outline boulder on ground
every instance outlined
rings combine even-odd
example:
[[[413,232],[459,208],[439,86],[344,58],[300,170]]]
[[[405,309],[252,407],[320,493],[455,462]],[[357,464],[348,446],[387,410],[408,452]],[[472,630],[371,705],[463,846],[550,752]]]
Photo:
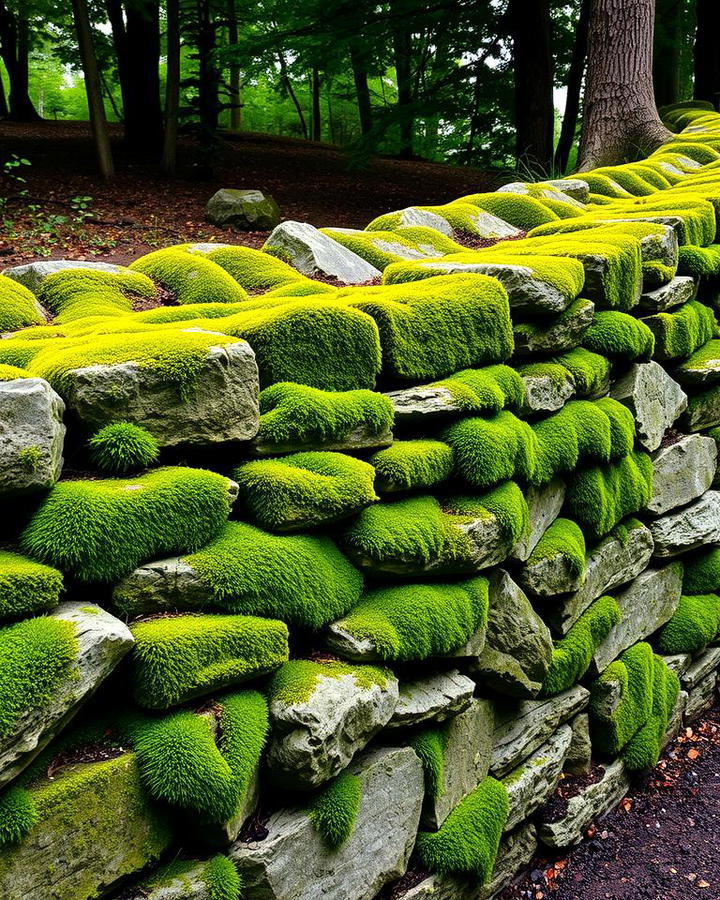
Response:
[[[666,431],[687,407],[687,396],[683,390],[657,362],[652,361],[645,363],[636,363],[612,385],[610,396],[627,406],[633,414],[636,422],[637,439],[644,448],[651,452],[658,449]]]
[[[505,833],[510,832],[533,814],[548,798],[555,789],[572,741],[573,732],[569,725],[561,725],[551,738],[527,759],[503,778],[509,800],[509,812],[504,828]]]
[[[697,501],[679,510],[668,513],[649,524],[655,545],[654,554],[659,557],[672,557],[708,544],[720,543],[720,491],[708,490]]]
[[[125,267],[113,264],[97,261],[73,260],[42,260],[5,269],[2,274],[20,283],[36,294],[38,293],[43,281],[49,276],[68,269],[92,269],[97,271],[118,273],[127,270]]]
[[[648,511],[655,515],[660,515],[678,507],[686,505],[700,496],[711,487],[717,470],[717,446],[712,437],[696,434],[683,437],[678,441],[660,449],[653,457],[652,495],[647,507]]]
[[[366,282],[380,277],[381,271],[310,224],[293,221],[286,221],[274,228],[263,249],[278,255],[289,262],[302,274],[312,276],[319,274],[332,277],[345,284],[357,284]]]
[[[432,723],[441,723],[464,710],[470,705],[476,684],[456,669],[446,672],[440,672],[412,680],[400,682],[398,702],[392,717],[385,727],[389,729]]]
[[[273,229],[280,221],[281,216],[279,207],[273,198],[258,190],[220,189],[209,200],[206,209],[206,217],[208,221],[220,227],[249,231],[265,231]]]

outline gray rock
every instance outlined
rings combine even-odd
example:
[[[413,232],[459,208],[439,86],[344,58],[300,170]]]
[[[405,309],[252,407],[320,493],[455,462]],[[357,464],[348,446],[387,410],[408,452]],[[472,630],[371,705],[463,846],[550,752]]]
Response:
[[[187,868],[181,873],[174,876],[168,876],[163,867],[157,872],[148,874],[137,887],[127,889],[122,895],[123,900],[213,900],[211,892],[212,888],[205,876],[207,862],[199,860],[187,861]]]
[[[409,207],[400,211],[400,217],[399,226],[429,227],[450,238],[454,237],[454,232],[448,221],[440,215],[434,212],[416,207]]]
[[[412,680],[400,683],[398,701],[392,716],[385,728],[391,729],[430,723],[440,723],[466,709],[471,703],[476,683],[455,669]]]
[[[212,602],[212,593],[208,586],[199,579],[190,565],[180,558],[175,557],[168,559],[152,562],[140,566],[118,583],[113,590],[113,602],[124,615],[130,617],[172,611],[183,611],[203,608]]]
[[[720,386],[716,385],[704,391],[693,393],[686,414],[683,418],[682,423],[685,430],[694,432],[720,425]]]
[[[495,570],[490,576],[488,625],[485,646],[477,661],[473,661],[469,667],[478,680],[500,693],[514,697],[533,697],[538,695],[552,658],[553,642],[549,629],[535,611],[524,593],[504,570]]]
[[[426,792],[421,819],[422,826],[433,831],[439,829],[449,814],[464,797],[476,788],[488,773],[492,755],[494,715],[492,701],[475,699],[466,710],[453,718],[443,727],[443,762],[441,783],[438,798],[433,798]]]
[[[511,554],[513,558],[522,561],[527,560],[546,530],[559,515],[564,502],[566,489],[565,484],[561,479],[556,478],[541,487],[530,486],[525,492],[529,513],[530,531],[528,536],[520,540],[513,549]]]
[[[693,298],[697,291],[697,283],[692,276],[676,276],[668,283],[650,291],[644,291],[641,295],[639,303],[639,310],[648,314],[662,312],[684,303]]]
[[[711,340],[706,343],[697,354],[693,354],[689,359],[681,363],[674,371],[674,377],[685,386],[694,387],[707,387],[720,381],[720,340]]]
[[[597,818],[616,806],[629,790],[630,780],[622,760],[616,760],[605,767],[601,777],[596,781],[581,789],[581,791],[567,801],[567,811],[562,817],[552,821],[541,817],[538,827],[538,836],[544,845],[554,848],[564,848],[581,842],[589,825]]]
[[[687,507],[667,514],[655,520],[649,525],[655,544],[654,554],[660,558],[672,557],[707,544],[720,543],[720,492],[710,489],[696,501]]]
[[[668,669],[674,672],[680,677],[688,670],[692,662],[692,658],[691,654],[684,653],[686,654],[677,654],[662,657]]]
[[[193,384],[182,394],[177,383],[170,381],[158,370],[133,362],[90,366],[70,371],[65,380],[64,398],[69,408],[82,422],[86,428],[94,430],[112,422],[131,421],[147,429],[163,447],[182,445],[205,445],[220,442],[249,440],[257,433],[259,421],[258,393],[259,389],[258,371],[253,351],[245,341],[239,340],[235,343],[210,348],[202,368]]]
[[[576,574],[566,554],[559,550],[551,556],[544,557],[534,560],[530,559],[519,571],[518,578],[524,589],[538,596],[545,597],[550,597],[579,590],[585,581],[585,571]]]
[[[589,195],[589,186],[587,182],[579,178],[567,178],[563,179],[552,179],[543,183],[562,193],[566,193],[567,195],[583,204],[587,202]]]
[[[0,382],[0,494],[12,494],[49,489],[59,478],[63,463],[63,449],[66,429],[62,419],[65,405],[58,395],[47,382],[39,378],[23,378]]]
[[[364,754],[352,764],[349,771],[359,777],[361,784],[361,800],[352,835],[338,850],[328,848],[304,811],[294,809],[277,811],[265,824],[267,835],[261,842],[235,842],[229,853],[242,875],[246,900],[344,900],[371,900],[383,886],[404,873],[414,843],[420,816],[424,787],[421,762],[413,751],[406,747],[375,750]]]
[[[106,272],[120,272],[127,271],[126,267],[97,261],[69,260],[44,260],[5,269],[2,274],[18,282],[37,294],[45,278],[58,272],[70,269],[90,269]]]
[[[667,746],[678,737],[683,727],[689,696],[685,690],[680,690],[677,697],[669,718],[666,731],[661,742],[661,750]]]
[[[25,709],[10,732],[0,740],[0,787],[15,778],[68,723],[86,701],[113,670],[134,643],[133,637],[125,624],[94,604],[85,604],[76,601],[63,603],[47,616],[54,619],[71,622],[74,626],[78,647],[76,661],[69,676],[55,690],[51,701],[42,707]]]
[[[695,658],[685,672],[681,674],[681,683],[683,688],[688,691],[692,690],[709,675],[720,667],[720,647],[716,647],[709,648]]]
[[[419,422],[456,415],[463,413],[463,407],[459,400],[455,398],[449,389],[440,385],[422,385],[389,392],[385,395],[392,401],[396,423],[413,422]]]
[[[388,446],[393,443],[393,434],[390,430],[378,433],[368,426],[363,425],[349,432],[340,438],[327,440],[311,439],[304,442],[298,441],[283,443],[269,443],[258,438],[252,441],[249,449],[252,456],[259,457],[275,456],[307,450],[346,451],[350,452],[369,449],[377,449]]]
[[[692,690],[688,692],[688,698],[685,711],[685,721],[689,723],[693,722],[714,705],[717,694],[717,672],[712,672],[696,685]]]
[[[569,723],[572,730],[572,738],[563,766],[563,771],[569,774],[578,775],[589,772],[591,767],[592,750],[590,733],[589,718],[588,713],[580,713]]]
[[[557,411],[570,399],[575,395],[575,386],[572,378],[568,372],[562,383],[558,383],[551,376],[542,374],[526,374],[520,370],[524,385],[524,394],[522,412],[526,414]]]
[[[336,677],[321,675],[317,677],[314,689],[307,699],[289,704],[280,699],[273,699],[270,705],[271,733],[266,755],[266,764],[274,782],[284,787],[295,789],[309,789],[322,784],[342,771],[391,718],[398,701],[398,680],[389,675],[385,685],[375,683],[363,686],[351,673]]]
[[[514,323],[515,355],[520,356],[531,356],[545,354],[561,353],[579,346],[585,332],[592,323],[595,307],[590,300],[578,299],[565,312],[560,314],[554,319],[539,323]]]
[[[655,515],[661,515],[677,507],[686,505],[703,494],[711,487],[717,468],[717,446],[712,437],[695,434],[684,437],[680,440],[657,451],[653,458],[653,486],[652,495],[647,507],[648,511]]]
[[[273,229],[263,249],[269,251],[280,251],[283,259],[287,259],[298,271],[310,277],[318,273],[336,278],[341,282],[347,284],[358,284],[378,278],[381,274],[379,270],[356,254],[349,250],[308,223],[285,221]]]
[[[600,673],[627,648],[651,635],[671,618],[677,607],[682,591],[683,566],[677,562],[660,569],[648,569],[637,577],[626,590],[615,595],[622,614],[621,622],[613,628],[608,636],[596,649],[593,659],[594,669]]]
[[[557,597],[542,608],[543,617],[553,630],[563,636],[595,599],[621,585],[630,582],[645,569],[653,553],[654,543],[649,529],[637,522],[637,527],[629,528],[626,540],[612,533],[601,541],[587,554],[585,582],[579,590],[566,596]]]
[[[610,396],[627,406],[633,414],[636,422],[637,439],[646,450],[651,451],[657,450],[666,431],[687,407],[687,396],[680,386],[665,371],[658,363],[652,361],[645,363],[637,363],[630,367],[627,373],[616,381],[612,387]]]
[[[206,219],[219,227],[232,227],[240,230],[257,231],[272,230],[280,221],[281,216],[279,207],[273,198],[257,190],[220,189],[208,201],[206,209]]]
[[[559,726],[587,707],[590,695],[586,689],[578,685],[550,698],[520,701],[505,699],[495,701],[495,721],[493,754],[490,773],[496,777],[502,777],[515,768],[550,738]]]
[[[549,740],[538,749],[534,754],[502,779],[507,791],[509,804],[509,812],[504,829],[505,834],[510,832],[542,806],[555,789],[572,740],[572,729],[567,725],[562,725]]]
[[[414,242],[414,245],[402,243],[398,240],[392,240],[377,233],[364,231],[360,229],[334,227],[320,230],[325,234],[342,244],[342,235],[361,235],[368,240],[376,250],[393,255],[401,259],[410,261],[420,259],[436,258],[441,255],[437,249],[431,245],[426,243]]]
[[[477,213],[471,216],[471,220],[476,230],[476,236],[482,238],[503,238],[514,237],[522,234],[522,230],[500,218],[488,212],[478,209]]]

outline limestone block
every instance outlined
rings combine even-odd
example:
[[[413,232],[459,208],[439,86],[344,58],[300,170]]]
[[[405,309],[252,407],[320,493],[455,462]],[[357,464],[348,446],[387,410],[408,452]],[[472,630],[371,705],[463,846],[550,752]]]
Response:
[[[709,490],[693,503],[679,510],[670,512],[649,524],[655,545],[654,555],[661,558],[672,557],[708,544],[720,543],[720,491]]]
[[[666,372],[658,363],[651,361],[646,363],[637,363],[630,367],[627,373],[618,379],[611,388],[610,396],[627,406],[635,417],[638,442],[648,451],[654,451],[659,447],[665,432],[687,407],[687,396],[680,386]]]
[[[302,274],[312,276],[318,273],[336,278],[344,284],[357,284],[373,280],[381,275],[378,269],[310,224],[288,220],[278,225],[272,231],[263,249],[278,251]]]
[[[717,468],[717,448],[714,440],[708,436],[693,434],[682,438],[678,441],[658,450],[653,457],[653,491],[647,510],[656,515],[661,515],[677,507],[686,505],[700,496],[711,487]]]
[[[510,832],[539,809],[555,789],[562,770],[564,762],[572,741],[573,730],[567,725],[562,725],[551,738],[526,760],[502,778],[508,794],[509,812],[504,829],[505,834]]]
[[[400,682],[398,701],[392,716],[385,728],[391,729],[430,723],[440,723],[461,712],[470,705],[476,684],[456,669],[446,672],[440,672],[412,680]]]

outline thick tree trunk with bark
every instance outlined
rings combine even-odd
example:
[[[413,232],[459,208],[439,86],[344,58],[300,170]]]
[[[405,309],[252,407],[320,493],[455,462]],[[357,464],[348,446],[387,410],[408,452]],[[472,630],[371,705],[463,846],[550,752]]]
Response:
[[[681,99],[681,75],[683,28],[683,19],[685,8],[684,0],[656,0],[656,8],[653,59],[653,79],[655,100],[658,107],[674,103]]]
[[[8,73],[9,85],[7,118],[14,121],[25,122],[36,121],[40,118],[29,96],[29,30],[27,18],[21,14],[15,15],[8,9],[4,3],[0,3],[0,55]]]
[[[516,147],[517,163],[529,169],[549,173],[552,164],[554,120],[553,89],[553,65],[550,44],[550,25],[549,0],[509,0],[508,15],[513,43],[513,56],[515,91]]]
[[[598,166],[622,163],[647,156],[672,136],[660,120],[654,100],[652,76],[652,59],[654,12],[654,0],[592,0],[589,29],[588,58],[583,124],[578,171],[584,171]]]
[[[695,76],[694,95],[695,99],[712,102],[717,110],[720,99],[720,0],[697,0],[697,30],[694,48],[694,72]]]
[[[582,83],[585,66],[587,51],[588,30],[590,6],[591,0],[582,0],[571,61],[568,74],[567,93],[565,107],[560,134],[555,152],[554,165],[555,171],[563,175],[567,168],[570,155],[575,138],[579,114]]]

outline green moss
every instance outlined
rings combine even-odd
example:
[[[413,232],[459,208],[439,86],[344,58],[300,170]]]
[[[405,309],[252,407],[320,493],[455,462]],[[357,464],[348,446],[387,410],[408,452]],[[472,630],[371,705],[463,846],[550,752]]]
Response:
[[[605,311],[596,313],[590,326],[583,337],[582,343],[585,348],[608,357],[632,362],[649,360],[653,355],[655,343],[653,333],[645,323],[628,314],[616,311]]]
[[[424,777],[425,795],[430,801],[434,802],[438,800],[443,792],[444,753],[445,745],[445,731],[441,728],[431,728],[423,731],[411,737],[409,744],[418,756],[422,764]]]
[[[74,626],[70,621],[40,616],[3,627],[0,632],[0,738],[6,738],[11,734],[25,713],[42,708],[50,702],[61,685],[73,677],[73,668],[76,662],[79,646]]]
[[[0,795],[0,848],[19,843],[27,836],[40,819],[40,815],[31,795],[22,785],[12,785]]]
[[[392,402],[386,396],[367,390],[332,392],[293,383],[278,383],[262,391],[260,395],[260,423],[257,440],[263,444],[287,445],[343,442],[351,432],[361,429],[372,435],[381,436],[392,428],[394,417]]]
[[[586,549],[584,536],[578,525],[571,520],[563,518],[557,518],[543,534],[527,561],[528,567],[544,559],[551,559],[559,555],[564,558],[569,572],[576,578],[584,574],[586,562]]]
[[[616,198],[627,198],[630,193],[617,182],[606,174],[591,171],[589,172],[580,172],[577,176],[587,183],[590,189],[591,193],[607,197]]]
[[[658,636],[657,645],[660,651],[667,654],[684,653],[696,653],[701,651],[720,633],[720,597],[715,592],[697,595],[683,595],[675,612],[671,618],[662,628]]]
[[[25,379],[31,377],[29,373],[25,369],[10,365],[0,364],[0,381],[10,381],[18,379]]]
[[[372,465],[344,454],[318,451],[310,451],[270,460],[259,460],[246,463],[234,470],[232,477],[239,484],[241,501],[261,527],[274,532],[292,531],[334,521],[351,515],[377,499],[374,489],[375,472]]]
[[[141,426],[126,422],[120,422],[105,426],[94,433],[88,441],[92,462],[104,473],[122,475],[144,469],[156,461],[159,454],[159,446],[154,436]]]
[[[107,272],[91,269],[73,268],[56,272],[43,279],[39,295],[40,300],[55,316],[54,325],[75,321],[90,316],[107,316],[112,317],[125,316],[131,312],[133,297],[148,301],[155,298],[156,290],[152,281],[142,274],[127,270],[118,272]]]
[[[477,630],[486,626],[488,609],[488,583],[485,578],[476,577],[451,584],[428,584],[381,588],[367,592],[350,614],[337,622],[338,627],[360,640],[366,639],[372,641],[381,660],[418,660],[449,654],[463,646]]]
[[[32,292],[22,285],[8,277],[0,275],[0,332],[14,331],[28,326],[44,324],[44,319],[35,297]]]
[[[55,485],[34,514],[21,537],[22,548],[28,554],[65,572],[82,581],[113,581],[129,573],[143,561],[174,553],[192,552],[205,544],[218,534],[229,512],[228,479],[208,471],[179,467],[170,467],[154,470],[133,479],[73,480],[62,481]]]
[[[443,509],[448,513],[469,518],[483,518],[489,513],[498,519],[502,536],[506,543],[513,545],[526,536],[529,531],[529,512],[527,502],[521,488],[514,481],[507,481],[484,493],[468,495],[455,495],[443,498]]]
[[[499,364],[479,369],[466,369],[455,373],[438,382],[434,382],[430,387],[442,387],[448,390],[464,413],[495,413],[507,408],[517,411],[521,408],[524,397],[524,386],[521,376],[513,369],[506,365]]]
[[[463,248],[453,240],[430,228],[420,227],[400,227],[392,231],[356,231],[341,229],[323,228],[321,231],[374,266],[381,271],[390,264],[410,257],[414,258],[435,257],[450,253],[461,252]]]
[[[234,863],[226,856],[219,854],[208,860],[203,873],[203,879],[208,890],[210,900],[240,900],[242,893],[242,879]]]
[[[62,574],[56,569],[33,561],[17,553],[6,551],[0,551],[0,620],[22,617],[50,610],[58,605],[63,586]]]
[[[720,548],[714,548],[701,553],[690,561],[685,563],[683,583],[683,593],[691,595],[695,594],[720,593]]]
[[[649,501],[652,491],[652,464],[649,456],[642,452],[632,452],[616,462],[577,471],[570,482],[566,501],[570,515],[578,522],[590,539],[598,539],[609,533],[622,519],[643,509]]]
[[[577,395],[581,397],[591,396],[606,388],[610,372],[610,362],[606,357],[583,348],[577,348],[555,358],[555,362],[561,365],[570,372],[575,386]]]
[[[189,253],[181,247],[169,247],[146,254],[133,262],[130,268],[149,277],[161,285],[164,289],[173,292],[179,304],[208,302],[219,303],[236,303],[247,299],[247,294],[234,278],[213,261],[198,254]]]
[[[440,441],[419,439],[421,440],[396,441],[389,447],[379,451],[369,458],[375,470],[378,489],[383,492],[390,492],[431,487],[447,479],[452,473],[454,465],[454,457],[452,449],[446,444]]]
[[[623,761],[627,769],[633,772],[651,768],[657,764],[664,738],[680,688],[680,684],[677,674],[669,670],[663,659],[655,654],[653,661],[652,701],[650,715],[639,731],[632,737],[622,752]]]
[[[595,170],[595,174],[604,175],[618,184],[626,191],[636,196],[643,196],[654,194],[657,188],[641,176],[633,164],[613,166],[602,167]]]
[[[675,371],[675,377],[682,382],[695,380],[698,370],[713,376],[720,370],[720,340],[710,340],[680,364]]]
[[[594,405],[606,415],[610,424],[610,460],[618,459],[632,451],[635,441],[635,420],[631,411],[620,402],[610,397],[604,397],[594,401]]]
[[[134,673],[134,697],[141,706],[151,709],[164,709],[191,698],[210,693],[217,689],[265,674],[282,664],[288,656],[288,632],[285,624],[276,620],[236,615],[205,615],[189,614],[138,622],[130,625],[135,641],[132,657]]]
[[[492,777],[487,777],[454,808],[438,831],[434,832],[419,831],[416,848],[421,865],[428,870],[444,874],[469,874],[481,884],[486,884],[491,878],[499,845],[509,808],[506,787]]]
[[[443,434],[443,438],[454,451],[457,471],[471,485],[482,488],[491,487],[502,481],[516,477],[527,480],[533,479],[537,470],[538,440],[531,427],[509,412],[503,411],[490,418],[468,417],[449,427]]]
[[[35,445],[31,445],[23,448],[18,452],[18,458],[23,469],[27,472],[32,473],[36,472],[40,464],[42,458],[42,454],[39,446]]]
[[[337,849],[348,840],[352,833],[361,802],[361,783],[359,777],[344,771],[328,783],[312,800],[308,809],[308,815],[313,825],[328,846],[333,849]]]
[[[538,225],[548,222],[557,220],[559,216],[539,200],[528,195],[505,192],[494,192],[468,195],[460,198],[460,202],[469,203],[499,218],[524,231],[528,231]]]
[[[695,137],[689,140],[681,137],[679,137],[663,146],[663,151],[679,154],[689,158],[704,165],[714,162],[720,158],[720,154],[711,147],[704,144]]]
[[[612,597],[604,596],[594,602],[581,616],[570,629],[565,637],[554,645],[551,664],[543,683],[543,693],[548,696],[559,693],[570,688],[579,681],[589,668],[596,648],[604,641],[614,626],[618,625],[621,619],[621,612],[617,603]]]
[[[716,335],[717,326],[713,309],[692,299],[675,310],[668,312],[663,312],[647,317],[642,320],[653,333],[655,337],[654,358],[658,360],[669,360],[687,357]]]
[[[590,709],[593,746],[602,753],[616,757],[647,721],[652,710],[654,668],[652,647],[644,642],[635,645],[622,653],[619,659],[610,664],[596,681],[591,685]],[[616,697],[619,687],[619,699]]]
[[[306,278],[301,280],[285,284],[266,292],[265,296],[270,297],[300,297],[311,296],[321,294],[333,294],[337,292],[338,288],[334,286]]]
[[[680,248],[677,275],[703,276],[715,276],[720,274],[720,244],[713,244],[707,247],[684,246]]]
[[[269,703],[279,702],[285,705],[302,704],[310,698],[321,678],[340,678],[352,676],[358,688],[367,689],[377,685],[384,689],[391,674],[390,670],[368,665],[353,665],[334,660],[316,660],[294,659],[285,663],[272,674],[266,690]]]
[[[265,252],[242,246],[223,246],[203,252],[204,256],[222,268],[249,293],[277,288],[295,282],[304,282],[308,281],[300,273],[285,262]],[[192,245],[186,245],[194,255]]]

